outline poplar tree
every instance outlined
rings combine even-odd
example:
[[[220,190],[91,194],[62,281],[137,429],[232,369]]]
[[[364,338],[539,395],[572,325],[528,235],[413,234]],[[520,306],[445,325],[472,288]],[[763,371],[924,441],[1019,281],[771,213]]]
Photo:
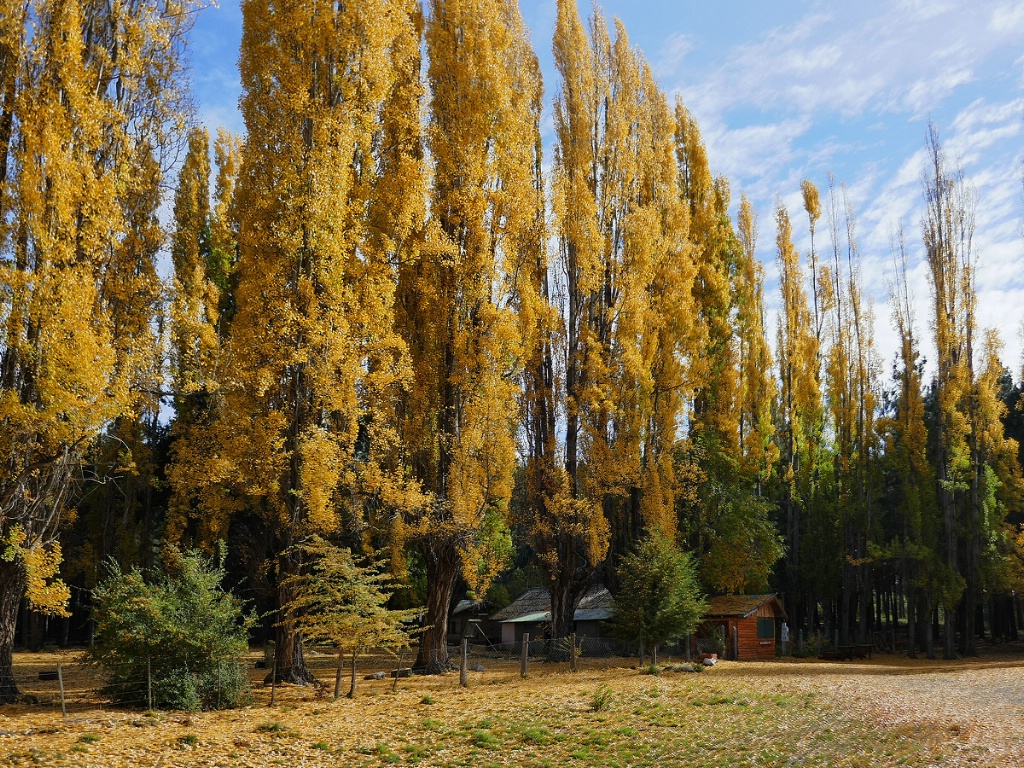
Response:
[[[895,538],[887,544],[882,557],[896,559],[906,594],[908,655],[915,658],[920,645],[931,659],[934,655],[930,623],[934,595],[933,585],[938,582],[941,565],[939,550],[939,523],[934,470],[927,457],[928,430],[926,425],[919,338],[916,333],[912,294],[907,276],[908,259],[902,231],[892,249],[893,269],[890,285],[890,301],[894,323],[900,342],[896,368],[896,386],[894,414],[879,426],[885,441],[884,455],[889,462],[896,482],[894,496]]]
[[[782,503],[786,522],[785,534],[788,545],[786,569],[787,598],[795,624],[800,625],[807,617],[811,596],[806,590],[805,583],[815,564],[804,562],[811,543],[805,543],[805,537],[816,544],[827,546],[829,531],[821,527],[815,529],[810,526],[821,522],[812,519],[815,485],[815,474],[822,423],[822,404],[818,378],[818,342],[813,330],[799,254],[792,242],[792,229],[788,213],[781,201],[776,204],[776,237],[782,304],[779,315],[777,352],[780,375],[779,433],[781,460]],[[821,580],[814,580],[820,589]]]
[[[737,231],[742,253],[738,270],[737,291],[737,306],[739,385],[738,435],[746,471],[755,477],[756,493],[759,497],[765,495],[765,486],[772,477],[779,457],[779,450],[775,440],[774,412],[778,390],[777,382],[773,374],[774,362],[766,334],[763,291],[764,281],[763,267],[756,256],[757,228],[757,214],[748,198],[742,195],[738,214]]]
[[[240,159],[241,142],[222,128],[213,146],[217,168],[213,209],[210,205],[209,137],[205,129],[197,128],[190,133],[188,150],[179,173],[174,210],[175,219],[171,247],[174,270],[170,316],[171,389],[174,399],[175,415],[171,430],[172,443],[166,473],[171,490],[164,539],[172,544],[181,544],[185,538],[193,538],[192,543],[208,546],[224,535],[222,506],[227,500],[224,494],[211,492],[210,483],[222,480],[227,465],[222,457],[218,421],[223,401],[221,386],[230,376],[224,360],[226,338],[234,308],[234,269],[237,262],[236,221],[231,212]]]
[[[68,593],[53,578],[61,557],[55,539],[79,475],[82,458],[107,426],[146,407],[153,366],[153,339],[149,332],[156,287],[152,262],[160,237],[155,218],[163,169],[183,112],[180,57],[190,9],[188,4],[138,1],[120,5],[64,0],[42,0],[10,5],[0,24],[0,78],[2,82],[0,199],[0,529],[5,554],[0,565],[0,701],[11,701],[17,693],[10,666],[17,607],[27,587],[30,602],[58,612]]]
[[[690,341],[694,362],[690,369],[695,393],[686,450],[679,454],[692,481],[681,513],[700,561],[702,579],[712,590],[729,592],[764,591],[770,570],[783,551],[768,503],[759,493],[775,459],[771,449],[773,384],[770,380],[771,359],[763,329],[760,280],[753,251],[756,236],[750,203],[741,206],[742,237],[737,234],[729,217],[730,189],[725,178],[713,179],[698,126],[681,101],[677,99],[675,136],[681,198],[690,211],[690,235],[698,268],[693,284],[693,299],[697,312],[696,332]]]
[[[559,2],[554,45],[555,61],[563,82],[555,106],[556,139],[553,192],[559,267],[564,284],[565,436],[564,475],[559,475],[543,508],[538,508],[532,538],[551,583],[552,633],[557,639],[568,635],[575,606],[609,547],[622,554],[643,529],[675,535],[675,503],[680,489],[673,464],[680,421],[691,391],[694,262],[687,236],[688,212],[679,198],[674,140],[675,120],[641,55],[630,47],[625,30],[618,24],[613,39],[601,15],[595,15],[587,36],[573,2]]]
[[[878,543],[876,499],[879,449],[875,422],[878,366],[874,350],[870,310],[864,306],[861,296],[860,257],[855,235],[855,222],[845,187],[839,192],[830,182],[828,216],[832,240],[833,262],[830,269],[822,269],[823,282],[831,279],[831,285],[822,287],[824,323],[832,338],[825,356],[827,361],[825,383],[834,436],[832,442],[833,506],[841,529],[842,555],[839,621],[841,642],[849,642],[850,622],[859,610],[857,642],[864,642],[868,629],[871,594],[869,548]],[[805,200],[813,185],[805,181]]]
[[[405,216],[410,206],[389,177],[397,154],[419,151],[394,136],[394,109],[409,109],[398,91],[406,85],[410,46],[415,50],[418,11],[413,3],[373,2],[345,5],[321,2],[299,6],[268,0],[248,0],[243,6],[243,37],[240,62],[243,90],[241,106],[247,133],[234,203],[238,218],[237,284],[224,364],[231,373],[218,389],[223,399],[212,438],[217,461],[198,493],[211,535],[226,531],[233,512],[245,508],[258,514],[271,538],[280,612],[275,649],[279,677],[299,683],[312,679],[303,659],[301,638],[287,609],[293,599],[289,578],[303,566],[292,545],[307,534],[338,535],[347,522],[358,527],[364,517],[363,503],[381,490],[380,458],[393,450],[393,402],[409,377],[404,345],[395,333],[393,312],[396,254],[405,244],[410,219],[380,231],[370,225],[381,206]],[[421,192],[411,187],[403,194],[415,199]]]
[[[966,600],[961,607],[973,619],[974,577],[969,585],[962,574],[967,573],[961,550],[962,530],[972,537],[972,489],[976,476],[972,466],[970,402],[974,376],[973,363],[975,254],[973,250],[974,215],[971,193],[960,173],[948,169],[935,127],[930,126],[927,144],[929,165],[924,180],[926,210],[921,224],[933,299],[933,327],[937,351],[935,393],[937,406],[935,463],[942,520],[942,550],[946,577],[939,594],[946,618],[944,641],[944,658],[955,658],[956,648],[953,615],[966,592]],[[973,625],[967,634],[973,638]]]
[[[425,625],[415,665],[433,673],[448,668],[447,618],[455,584],[461,575],[475,594],[482,594],[512,552],[507,515],[515,461],[520,376],[526,355],[517,309],[536,284],[543,205],[539,184],[539,119],[541,91],[539,68],[515,2],[504,0],[437,0],[431,3],[426,31],[427,75],[431,100],[426,136],[433,164],[429,238],[419,261],[405,264],[399,279],[403,313],[399,324],[409,346],[414,376],[409,398],[402,404],[402,428],[411,474],[424,494],[422,502],[406,516],[406,533],[425,565],[427,582]]]

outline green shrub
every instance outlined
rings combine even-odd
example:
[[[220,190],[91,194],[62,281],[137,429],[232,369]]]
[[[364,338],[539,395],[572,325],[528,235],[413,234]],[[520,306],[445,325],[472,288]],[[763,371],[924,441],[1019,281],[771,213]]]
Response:
[[[167,568],[144,571],[136,568],[124,573],[114,561],[107,564],[108,576],[93,592],[98,640],[91,652],[94,661],[104,667],[109,677],[104,693],[118,703],[145,708],[149,705],[150,685],[147,679],[150,675],[153,708],[194,710],[235,707],[247,702],[250,694],[249,681],[242,659],[248,649],[247,632],[256,622],[255,614],[244,615],[241,601],[220,587],[224,573],[221,567],[194,550],[183,553],[172,551]]]

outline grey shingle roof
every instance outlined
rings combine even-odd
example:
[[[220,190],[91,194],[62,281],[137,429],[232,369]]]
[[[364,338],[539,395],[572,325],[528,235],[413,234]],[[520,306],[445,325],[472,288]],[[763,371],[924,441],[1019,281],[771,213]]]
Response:
[[[508,606],[492,615],[491,620],[501,622],[540,622],[550,620],[550,592],[541,587],[529,590]],[[598,585],[590,588],[580,601],[574,616],[574,621],[589,621],[606,620],[613,615],[613,598],[604,585]]]

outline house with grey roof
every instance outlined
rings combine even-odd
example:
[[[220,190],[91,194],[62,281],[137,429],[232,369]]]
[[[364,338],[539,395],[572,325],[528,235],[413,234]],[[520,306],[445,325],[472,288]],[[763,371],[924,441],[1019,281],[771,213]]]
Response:
[[[546,588],[538,587],[529,590],[505,608],[491,615],[490,620],[501,625],[501,643],[514,644],[521,642],[523,635],[528,632],[531,638],[541,638],[550,632],[551,610],[550,593]],[[602,623],[613,616],[613,598],[604,585],[597,585],[590,588],[581,599],[574,614],[572,630],[578,635],[593,638],[602,638]]]

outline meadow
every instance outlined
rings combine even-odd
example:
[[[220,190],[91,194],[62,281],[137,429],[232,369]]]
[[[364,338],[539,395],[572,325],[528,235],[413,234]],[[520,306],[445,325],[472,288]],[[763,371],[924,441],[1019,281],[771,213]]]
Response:
[[[356,698],[331,700],[329,687],[279,687],[272,707],[259,670],[253,670],[253,704],[242,709],[201,713],[137,711],[113,708],[70,691],[67,718],[42,695],[38,705],[11,705],[0,710],[0,765],[127,766],[419,766],[597,766],[607,768],[633,766],[1003,766],[1024,764],[1024,662],[1019,654],[1002,653],[954,663],[883,656],[854,662],[782,661],[767,663],[722,663],[701,673],[664,670],[656,675],[642,673],[626,659],[590,660],[575,674],[564,666],[533,663],[525,680],[513,660],[492,660],[482,672],[470,672],[469,687],[459,688],[459,674],[370,681],[360,678]],[[15,661],[23,671],[53,666],[55,654],[23,655]],[[683,668],[675,659],[663,666]]]

